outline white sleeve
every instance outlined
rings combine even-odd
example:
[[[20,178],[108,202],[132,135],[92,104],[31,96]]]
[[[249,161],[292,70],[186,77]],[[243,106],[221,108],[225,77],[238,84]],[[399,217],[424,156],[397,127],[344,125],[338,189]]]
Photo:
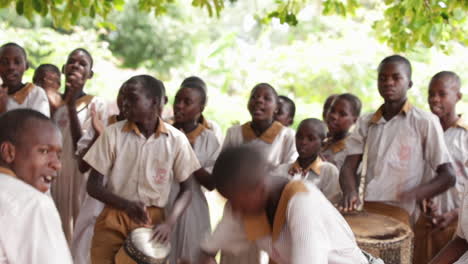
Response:
[[[51,117],[50,112],[50,107],[48,98],[46,92],[41,88],[37,86],[35,87],[38,90],[35,94],[30,100],[27,107],[35,110],[40,112],[50,118]]]
[[[335,203],[339,202],[341,191],[339,184],[339,172],[335,165],[327,162],[322,165],[321,170],[320,182],[318,187],[323,193],[331,203]]]
[[[227,148],[235,146],[235,137],[234,133],[235,129],[235,126],[229,128],[226,133],[226,137],[224,139],[223,144],[221,150],[225,150]]]
[[[308,264],[312,263],[317,264],[328,264],[328,253],[330,250],[330,242],[326,232],[327,227],[320,217],[321,214],[316,214],[318,208],[310,205],[315,202],[308,198],[308,194],[300,194],[296,194],[290,201],[288,205],[287,220],[287,225],[291,234],[291,239],[292,243],[291,247],[292,251],[291,253],[292,259],[291,264]]]
[[[230,208],[229,204],[226,204],[224,209],[223,216],[221,220],[212,234],[206,237],[202,242],[201,247],[203,251],[211,255],[215,255],[218,251],[222,250],[222,251],[234,254],[238,254],[243,251],[247,250],[252,243],[247,240],[243,227],[239,218],[235,216]]]
[[[368,129],[370,120],[372,114],[371,114],[360,117],[356,123],[356,127],[355,128],[351,134],[347,139],[346,141],[346,145],[345,149],[348,156],[349,155],[363,154],[364,150],[364,146],[367,138]]]
[[[45,196],[40,199],[35,199],[39,197],[33,197],[34,201],[26,205],[14,219],[15,220],[8,223],[8,228],[2,228],[2,237],[6,238],[10,237],[11,239],[0,241],[0,245],[5,252],[9,264],[34,263],[63,264],[73,264],[72,259],[62,228],[61,222],[57,210],[50,197]]]
[[[282,129],[287,129],[287,134],[284,141],[283,150],[284,155],[282,159],[281,164],[293,163],[297,158],[298,154],[297,153],[295,142],[295,134],[293,130],[288,128],[284,128]]]
[[[418,127],[422,130],[424,147],[423,148],[424,154],[424,158],[435,172],[440,165],[441,165],[452,161],[450,155],[448,151],[444,137],[444,133],[441,126],[439,122],[434,115],[430,114],[431,116],[421,124],[420,123]]]

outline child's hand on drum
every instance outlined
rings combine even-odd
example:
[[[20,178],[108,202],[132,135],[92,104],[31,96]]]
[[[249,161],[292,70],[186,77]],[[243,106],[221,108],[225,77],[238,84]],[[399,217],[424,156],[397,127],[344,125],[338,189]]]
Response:
[[[152,239],[156,240],[156,241],[164,244],[165,243],[169,241],[169,238],[172,232],[172,224],[171,226],[168,222],[160,224],[156,226],[155,225],[154,231],[154,235],[153,233]]]
[[[129,201],[124,210],[130,218],[138,224],[146,225],[150,225],[151,221],[145,205],[141,202],[135,202]]]
[[[458,217],[459,209],[457,208],[443,214],[439,214],[433,217],[432,220],[432,224],[438,229],[443,229],[449,226],[450,224],[455,222],[458,221]]]
[[[358,207],[360,203],[358,193],[355,191],[347,193],[345,193],[343,194],[343,198],[340,206],[339,205],[339,210],[342,212],[351,212],[357,210]]]

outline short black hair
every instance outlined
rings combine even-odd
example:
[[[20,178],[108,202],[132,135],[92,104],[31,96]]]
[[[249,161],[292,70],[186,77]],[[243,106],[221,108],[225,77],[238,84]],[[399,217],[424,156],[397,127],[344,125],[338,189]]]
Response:
[[[251,91],[250,96],[254,93],[256,89],[263,87],[269,88],[273,93],[275,96],[274,100],[275,98],[276,103],[278,103],[278,94],[275,88],[271,85],[267,83],[260,83],[256,85],[255,85],[253,89]]]
[[[27,62],[27,54],[25,50],[22,46],[18,44],[13,42],[8,42],[10,43],[3,44],[0,48],[0,54],[1,52],[4,48],[10,47],[14,47],[19,49],[23,55],[26,62]]]
[[[149,75],[138,75],[132,77],[124,83],[127,83],[125,84],[132,83],[140,83],[145,91],[147,96],[151,98],[156,98],[161,105],[165,104],[164,103],[163,101],[165,96],[165,88],[163,82]]]
[[[325,119],[329,109],[331,106],[334,100],[338,95],[339,94],[331,94],[333,95],[329,95],[325,101],[323,107],[322,115],[323,119]]]
[[[326,137],[327,133],[327,128],[324,122],[316,118],[308,118],[301,121],[298,127],[298,131],[302,125],[309,124],[313,127],[318,134],[319,138],[323,141]]]
[[[236,190],[245,188],[254,187],[261,179],[263,175],[247,175],[241,171],[245,168],[254,168],[266,164],[266,160],[264,155],[259,149],[249,145],[245,145],[235,146],[237,147],[229,147],[222,151],[216,161],[212,173],[212,177],[214,180],[216,189],[222,192],[228,190]]]
[[[289,115],[292,120],[293,120],[295,116],[296,108],[294,101],[288,97],[283,95],[281,95],[277,98],[284,100],[284,102],[288,105],[289,111]]]
[[[58,67],[52,64],[40,64],[36,69],[34,73],[33,80],[33,82],[36,82],[39,74],[49,71],[54,73],[58,75],[59,77],[61,76],[61,72]]]
[[[383,59],[380,63],[378,67],[378,71],[380,72],[381,67],[386,64],[395,63],[403,64],[405,66],[407,74],[409,80],[411,80],[412,76],[412,67],[410,61],[406,58],[400,55],[392,55]]]
[[[441,71],[434,75],[431,79],[431,83],[436,80],[444,79],[446,78],[454,82],[454,85],[457,90],[460,90],[461,86],[461,80],[459,76],[454,72],[452,71]]]
[[[29,121],[34,120],[45,121],[55,125],[50,118],[39,112],[31,109],[16,109],[3,113],[0,117],[0,143],[8,141],[14,144],[19,144],[21,138],[24,133],[31,133],[34,128],[32,127],[27,127]]]
[[[206,105],[207,99],[207,90],[206,83],[200,78],[196,76],[191,76],[185,79],[184,79],[180,86],[180,89],[187,88],[195,89],[200,95],[201,99],[201,103],[203,106]]]
[[[75,49],[71,52],[70,52],[69,56],[73,54],[74,53],[78,52],[82,52],[86,54],[89,57],[90,61],[90,66],[91,70],[94,64],[93,58],[90,52],[87,50],[83,48],[77,48]]]
[[[337,96],[334,101],[335,102],[340,99],[345,100],[349,102],[351,106],[352,113],[355,117],[359,117],[360,115],[361,110],[362,106],[361,100],[356,96],[354,94],[348,93],[344,93]]]

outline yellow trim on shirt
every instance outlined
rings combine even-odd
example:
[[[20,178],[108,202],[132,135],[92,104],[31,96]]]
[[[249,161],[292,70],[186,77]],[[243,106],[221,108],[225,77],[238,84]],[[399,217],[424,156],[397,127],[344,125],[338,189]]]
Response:
[[[27,83],[24,87],[14,93],[15,94],[9,95],[19,104],[23,104],[26,98],[32,90],[33,89],[35,85],[31,83]]]
[[[283,125],[277,121],[274,121],[271,126],[258,137],[255,133],[251,126],[251,122],[248,122],[242,125],[242,135],[243,137],[245,142],[248,142],[258,138],[259,139],[269,144],[272,144],[277,136],[279,134],[283,127]]]
[[[369,122],[375,124],[382,118],[383,114],[382,109],[383,111],[383,104],[374,114]],[[399,113],[400,114],[402,113],[406,114],[411,110],[413,106],[411,104],[407,99],[406,101]]]
[[[127,120],[127,121],[122,128],[122,131],[125,132],[134,132],[138,135],[139,135],[140,137],[141,133],[138,127],[134,122],[130,121]],[[160,117],[158,125],[155,130],[154,135],[155,138],[159,137],[160,134],[168,134],[168,132],[163,120]]]

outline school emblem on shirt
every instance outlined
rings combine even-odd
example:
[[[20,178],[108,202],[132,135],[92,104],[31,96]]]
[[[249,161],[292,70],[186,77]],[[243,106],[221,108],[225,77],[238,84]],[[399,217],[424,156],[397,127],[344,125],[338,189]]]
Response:
[[[158,168],[156,174],[155,179],[155,183],[158,184],[163,184],[167,182],[167,170],[163,168]]]
[[[402,145],[401,144],[400,149],[398,154],[400,161],[408,161],[410,159],[411,153],[411,147],[408,145]]]

